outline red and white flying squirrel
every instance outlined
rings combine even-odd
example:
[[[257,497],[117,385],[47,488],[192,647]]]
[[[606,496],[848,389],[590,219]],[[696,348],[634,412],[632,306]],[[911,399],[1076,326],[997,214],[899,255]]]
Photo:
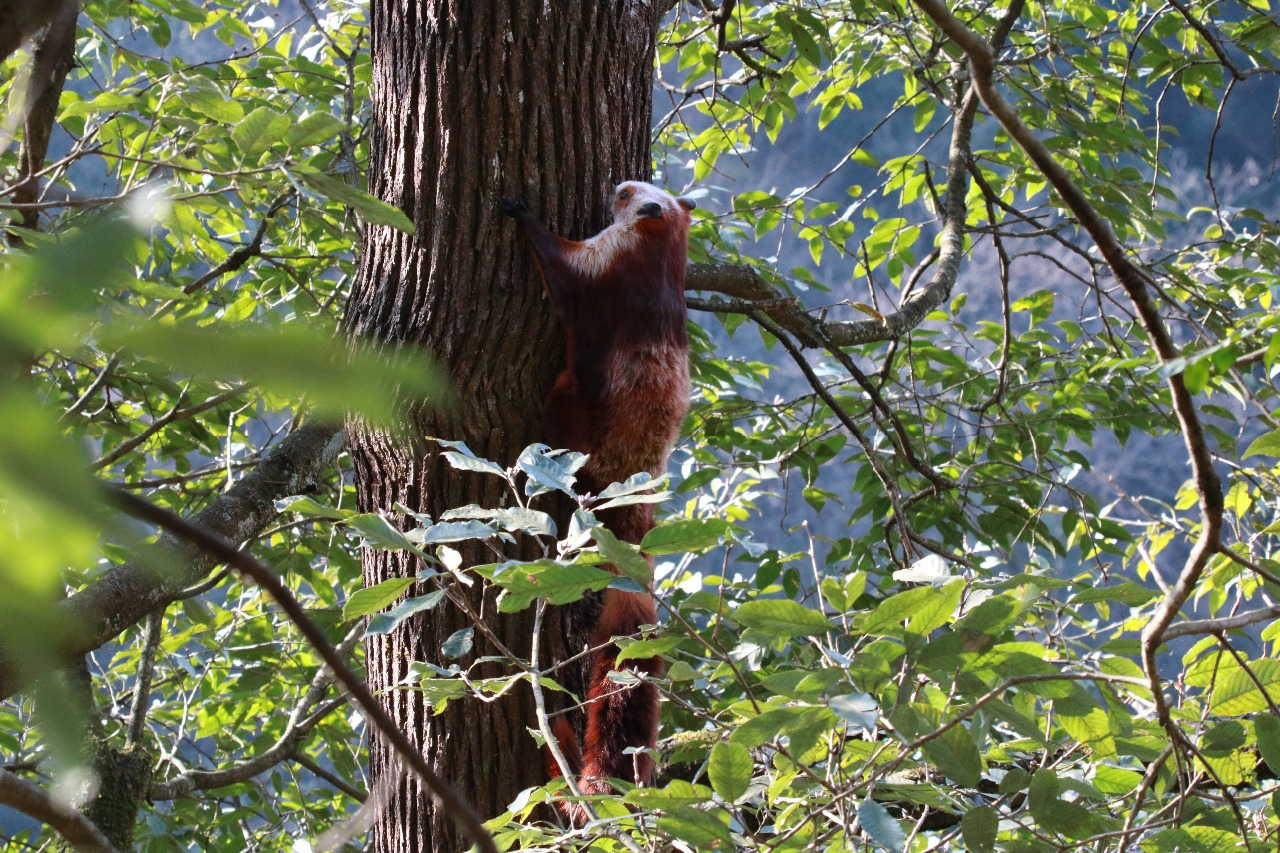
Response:
[[[614,194],[613,225],[581,243],[552,234],[521,200],[501,199],[501,212],[516,219],[533,249],[551,304],[567,335],[565,366],[544,402],[544,439],[551,446],[590,454],[578,477],[580,492],[593,493],[642,471],[660,476],[689,405],[687,314],[683,293],[692,200],[675,197],[648,183],[631,181],[620,184]],[[585,748],[580,751],[570,726],[561,718],[554,730],[585,793],[610,793],[609,777],[649,783],[654,765],[647,753],[625,754],[627,748],[647,749],[655,744],[659,714],[657,688],[643,680],[630,687],[607,681],[619,651],[610,638],[636,634],[642,626],[658,622],[653,595],[608,589],[605,593],[602,612],[595,632],[588,687]],[[637,544],[654,525],[652,504],[639,504],[600,512],[600,520],[618,539]],[[661,674],[661,658],[625,661],[626,668],[649,675]],[[584,821],[583,809],[567,806],[564,811],[576,825]],[[550,760],[552,776],[560,773]]]

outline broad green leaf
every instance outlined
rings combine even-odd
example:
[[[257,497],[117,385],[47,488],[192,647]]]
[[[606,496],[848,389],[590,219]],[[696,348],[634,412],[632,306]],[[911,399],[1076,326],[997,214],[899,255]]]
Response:
[[[469,653],[473,647],[474,628],[468,627],[457,631],[450,635],[441,646],[441,652],[446,658],[455,659],[462,657]]]
[[[361,534],[363,545],[380,550],[409,550],[419,554],[413,542],[381,515],[370,513],[351,516],[344,523]]]
[[[746,747],[734,743],[722,742],[715,745],[711,751],[708,764],[708,777],[715,791],[728,803],[734,803],[745,793],[751,781],[754,765],[750,752]]]
[[[662,524],[649,531],[644,537],[639,548],[646,553],[656,555],[704,550],[715,546],[726,533],[728,526],[722,519],[708,518],[693,520],[683,520]]]
[[[1177,851],[1195,851],[1195,853],[1238,853],[1242,850],[1240,833],[1207,826],[1187,826],[1179,828],[1167,829],[1152,836],[1149,842],[1144,842],[1143,847],[1158,853],[1173,853]]]
[[[420,546],[487,538],[495,535],[498,529],[494,526],[481,521],[470,520],[468,521],[443,521],[426,528],[418,528],[408,531],[405,535],[408,540]]]
[[[961,820],[961,833],[968,853],[994,853],[999,821],[997,810],[989,806],[976,806],[966,811]]]
[[[648,560],[631,545],[619,540],[605,526],[599,525],[591,532],[601,554],[623,575],[632,579],[642,586],[648,586],[652,581],[652,571]]]
[[[284,135],[285,144],[291,148],[302,148],[326,142],[341,133],[345,126],[341,120],[327,112],[316,112],[290,126]]]
[[[1060,798],[1060,783],[1055,771],[1048,769],[1040,769],[1033,774],[1027,800],[1030,811],[1042,827],[1050,832],[1060,833],[1070,838],[1084,838],[1092,834],[1093,822],[1088,809],[1076,802],[1070,802]]]
[[[1248,662],[1249,673],[1238,668],[1225,671],[1217,680],[1210,697],[1209,710],[1212,714],[1224,716],[1236,716],[1264,712],[1270,709],[1269,697],[1259,691],[1259,684],[1274,697],[1280,688],[1280,660],[1260,659]]]
[[[658,819],[657,824],[660,829],[685,842],[693,849],[701,851],[732,850],[734,843],[728,824],[728,815],[717,809],[711,812],[689,807],[676,807],[666,810],[665,816]]]
[[[519,611],[529,606],[535,598],[543,598],[553,604],[565,604],[579,599],[589,591],[600,591],[615,579],[612,574],[604,570],[583,565],[564,565],[549,560],[545,560],[516,566],[500,574],[494,581],[505,589],[499,600],[499,611],[506,613]]]
[[[1254,718],[1254,723],[1258,749],[1261,756],[1273,773],[1280,767],[1280,719],[1269,713],[1263,713]]]
[[[382,424],[398,420],[406,402],[444,399],[446,385],[443,376],[424,355],[406,351],[395,355],[365,351],[349,352],[345,344],[319,329],[295,325],[196,326],[154,323],[136,327],[113,325],[99,333],[105,345],[127,349],[176,371],[217,381],[243,380],[292,400],[306,399],[318,413],[337,419],[356,411]]]
[[[343,619],[352,619],[378,612],[398,599],[403,592],[416,582],[416,578],[393,578],[352,593],[343,608]]]
[[[864,799],[858,803],[856,810],[860,824],[877,847],[898,853],[905,850],[906,838],[901,825],[893,818],[883,806],[871,799]]]
[[[983,764],[981,756],[972,735],[963,723],[951,727],[939,737],[930,741],[923,746],[923,751],[927,759],[935,764],[942,773],[964,787],[976,787],[980,780]]]
[[[231,137],[239,149],[247,163],[254,164],[273,145],[281,140],[291,125],[290,118],[266,106],[260,106],[236,122],[231,132]]]
[[[622,800],[628,804],[650,809],[659,809],[668,810],[700,803],[710,799],[712,791],[704,785],[696,785],[682,779],[674,779],[662,788],[636,788],[628,792]]]
[[[743,603],[734,613],[734,620],[745,627],[776,638],[787,638],[825,633],[833,628],[829,619],[822,614],[793,601],[783,600],[756,600]]]
[[[1248,458],[1255,455],[1263,455],[1280,458],[1280,430],[1272,430],[1254,439],[1244,453],[1242,458]]]
[[[391,227],[407,234],[414,233],[414,225],[403,211],[366,192],[337,179],[312,170],[294,167],[293,174],[309,189],[329,199],[351,207],[362,219],[371,224]]]
[[[322,518],[334,520],[343,520],[349,518],[354,514],[354,510],[344,510],[326,506],[307,496],[294,496],[287,498],[279,499],[274,502],[277,512],[284,513],[290,512],[297,513],[306,517]]]
[[[666,654],[678,648],[683,641],[680,637],[655,637],[644,639],[619,641],[620,651],[615,660],[618,664],[630,659],[647,659]]]
[[[446,592],[442,589],[437,589],[423,595],[409,598],[388,612],[378,614],[371,617],[365,631],[365,636],[385,634],[389,633],[407,619],[418,613],[433,609],[445,598]]]

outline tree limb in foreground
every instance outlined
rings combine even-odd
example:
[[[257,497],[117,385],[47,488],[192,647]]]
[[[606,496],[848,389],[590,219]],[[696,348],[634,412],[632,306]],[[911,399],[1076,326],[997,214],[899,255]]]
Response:
[[[39,786],[0,768],[0,802],[51,827],[78,853],[117,853],[116,849],[97,827],[82,813],[70,805],[59,801]]]
[[[142,498],[119,489],[107,488],[106,497],[131,516],[158,526],[220,562],[225,562],[268,594],[277,604],[313,648],[363,712],[368,723],[377,729],[406,765],[420,777],[425,787],[482,853],[497,853],[497,847],[473,807],[459,795],[449,783],[434,771],[373,695],[363,678],[357,676],[273,570],[234,543]]]
[[[166,532],[148,552],[116,568],[95,583],[54,606],[74,632],[63,640],[57,652],[68,659],[83,656],[108,642],[153,611],[177,599],[189,587],[206,577],[221,562],[213,555]],[[306,423],[288,436],[255,468],[204,509],[190,517],[188,523],[233,542],[243,542],[257,535],[276,514],[274,500],[306,490],[337,457],[345,443],[341,428],[332,424]],[[0,659],[0,699],[10,697],[28,678],[13,662]]]

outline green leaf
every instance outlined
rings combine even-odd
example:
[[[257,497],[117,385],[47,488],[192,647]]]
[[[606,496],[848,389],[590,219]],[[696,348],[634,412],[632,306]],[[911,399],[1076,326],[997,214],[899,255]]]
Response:
[[[187,89],[183,96],[184,105],[193,110],[221,124],[233,125],[239,122],[244,116],[243,108],[240,103],[228,99],[211,83],[200,78],[204,86],[193,86]]]
[[[388,634],[404,621],[418,613],[433,609],[444,599],[447,592],[443,589],[438,589],[421,596],[408,598],[390,611],[372,616],[365,631],[365,636]]]
[[[769,710],[743,723],[733,731],[730,741],[748,748],[756,748],[773,739],[801,732],[820,735],[835,725],[837,719],[834,713],[825,707],[788,706]]]
[[[453,441],[431,436],[431,440],[448,449],[442,454],[453,468],[494,475],[505,479],[506,473],[503,467],[487,459],[479,458],[463,441]]]
[[[969,809],[961,818],[961,831],[966,850],[970,853],[993,853],[998,830],[999,818],[997,811],[989,806],[978,806]]]
[[[345,510],[326,506],[307,496],[295,496],[276,500],[274,504],[278,513],[296,513],[305,517],[339,520],[348,519],[354,514],[354,510]]]
[[[940,604],[945,595],[951,595],[935,587],[929,586],[910,589],[892,596],[883,601],[869,614],[860,619],[861,627],[866,633],[887,635],[896,633],[897,626],[904,622],[918,618],[921,614],[931,614],[935,620],[940,611]],[[947,589],[957,583],[964,584],[961,578],[948,585]]]
[[[1148,842],[1144,842],[1143,847],[1161,853],[1177,851],[1194,851],[1194,853],[1240,853],[1244,850],[1239,833],[1235,831],[1227,831],[1207,826],[1189,826],[1180,828],[1167,829],[1152,836]]]
[[[637,640],[619,640],[620,651],[616,658],[614,663],[621,663],[630,659],[636,659],[645,660],[665,654],[678,648],[683,641],[680,637],[654,637]]]
[[[1059,798],[1060,783],[1056,773],[1049,769],[1039,769],[1032,777],[1027,800],[1030,811],[1043,828],[1051,832],[1060,833],[1070,838],[1085,838],[1092,834],[1094,824],[1089,811],[1078,803],[1065,801]]]
[[[444,521],[425,528],[417,528],[405,534],[408,540],[420,546],[487,538],[497,534],[497,527],[478,520]]]
[[[622,800],[627,804],[650,809],[670,810],[703,802],[711,798],[712,791],[704,785],[696,785],[682,779],[674,779],[662,788],[636,788],[628,792]]]
[[[711,751],[708,764],[708,777],[715,791],[728,803],[734,803],[747,791],[753,774],[754,764],[750,752],[746,747],[734,743],[722,742],[716,744]]]
[[[1225,671],[1217,680],[1210,698],[1209,713],[1223,716],[1238,716],[1266,711],[1270,709],[1269,697],[1259,690],[1259,684],[1273,696],[1280,690],[1280,661],[1269,659],[1260,659],[1249,662],[1249,672],[1236,668]]]
[[[398,599],[403,592],[416,582],[416,578],[393,578],[352,593],[343,608],[343,618],[347,620],[362,617],[380,611]]]
[[[1254,719],[1254,723],[1258,749],[1261,756],[1273,773],[1280,772],[1280,719],[1271,714],[1260,714]]]
[[[457,631],[450,635],[442,645],[441,652],[446,658],[455,659],[462,657],[471,651],[473,646],[474,627],[468,627]]]
[[[663,524],[649,531],[644,537],[640,545],[641,550],[648,554],[657,555],[705,550],[715,546],[726,533],[729,525],[723,520],[715,518],[683,520]]]
[[[283,139],[289,148],[302,148],[326,142],[336,136],[344,130],[345,124],[335,116],[327,112],[318,112],[305,117],[299,122],[290,126]]]
[[[499,612],[516,612],[529,606],[535,598],[543,598],[553,604],[565,604],[579,599],[589,591],[599,591],[608,586],[616,578],[609,572],[589,566],[572,564],[566,565],[549,560],[541,560],[512,567],[495,576],[495,582],[505,589],[499,601]]]
[[[441,516],[441,520],[468,519],[478,519],[490,521],[507,531],[519,531],[541,536],[556,536],[556,526],[553,519],[547,513],[522,507],[512,507],[500,509],[485,509],[471,503],[470,505],[445,511]]]
[[[237,145],[247,163],[256,163],[262,154],[282,138],[291,125],[290,118],[277,112],[266,106],[260,106],[236,122],[231,132],[232,141]]]
[[[858,803],[856,810],[860,824],[875,845],[881,848],[899,853],[905,849],[906,837],[901,826],[882,805],[869,798]]]
[[[734,613],[733,620],[745,627],[776,638],[787,638],[821,634],[833,629],[830,619],[820,613],[790,600],[755,600],[743,603]]]
[[[533,496],[542,490],[552,490],[575,496],[574,486],[577,480],[576,473],[586,461],[586,457],[581,454],[567,454],[557,455],[544,445],[536,444],[527,447],[520,455],[516,464],[527,477],[526,494]]]
[[[295,167],[293,173],[307,188],[329,199],[350,207],[363,219],[370,224],[390,227],[407,234],[414,234],[414,225],[403,211],[371,194],[342,181],[312,170]]]
[[[967,787],[976,787],[980,781],[982,770],[982,759],[976,743],[965,725],[959,724],[951,727],[939,737],[926,743],[922,748],[926,758],[935,764],[941,772],[962,786]]]
[[[600,552],[621,574],[634,580],[642,586],[647,587],[652,581],[652,571],[648,560],[631,545],[619,540],[604,525],[593,528],[592,535]]]
[[[666,815],[655,822],[660,829],[685,842],[693,849],[701,851],[726,850],[734,849],[733,837],[727,824],[728,816],[720,810],[710,812],[688,807],[668,808]]]
[[[421,554],[409,539],[381,515],[369,513],[352,516],[344,521],[347,526],[359,532],[363,536],[362,545],[379,550],[409,550]]]
[[[373,351],[348,352],[346,345],[321,329],[300,324],[225,326],[199,326],[152,323],[141,326],[110,325],[99,334],[105,346],[129,350],[178,372],[218,381],[249,381],[263,389],[291,399],[306,398],[318,414],[337,419],[356,411],[378,423],[389,424],[398,420],[407,401],[445,400],[446,384],[443,375],[420,353],[383,354]]]
[[[1159,592],[1145,587],[1132,581],[1127,580],[1119,584],[1088,588],[1080,591],[1073,596],[1072,601],[1075,604],[1089,603],[1101,601],[1113,601],[1122,603],[1132,607],[1138,607],[1160,596]]]
[[[1248,458],[1255,455],[1263,455],[1280,458],[1280,430],[1274,430],[1260,436],[1252,441],[1244,453],[1242,458]]]

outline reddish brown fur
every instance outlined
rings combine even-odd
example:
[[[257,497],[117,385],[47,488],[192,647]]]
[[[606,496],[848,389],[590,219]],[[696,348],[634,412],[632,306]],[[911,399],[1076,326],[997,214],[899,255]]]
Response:
[[[662,474],[689,401],[684,273],[691,201],[675,198],[649,184],[628,181],[615,191],[613,226],[581,243],[555,236],[537,221],[524,203],[503,200],[503,212],[516,218],[533,248],[546,290],[567,334],[566,364],[544,402],[545,439],[550,445],[590,454],[578,478],[582,493],[595,493],[640,471]],[[608,681],[619,651],[610,638],[637,634],[642,626],[657,623],[656,607],[652,595],[608,589],[596,633],[588,690],[585,748],[580,752],[568,722],[558,721],[555,733],[586,793],[611,793],[610,777],[642,783],[650,782],[654,762],[644,751],[626,755],[625,749],[653,747],[658,726],[659,697],[655,686],[644,680],[629,686]],[[653,525],[653,506],[644,504],[601,512],[601,522],[620,539],[637,544]],[[626,661],[623,667],[638,674],[661,674],[661,658]],[[578,826],[585,820],[583,809],[565,806],[565,812]],[[548,762],[552,776],[561,774],[553,759]]]

